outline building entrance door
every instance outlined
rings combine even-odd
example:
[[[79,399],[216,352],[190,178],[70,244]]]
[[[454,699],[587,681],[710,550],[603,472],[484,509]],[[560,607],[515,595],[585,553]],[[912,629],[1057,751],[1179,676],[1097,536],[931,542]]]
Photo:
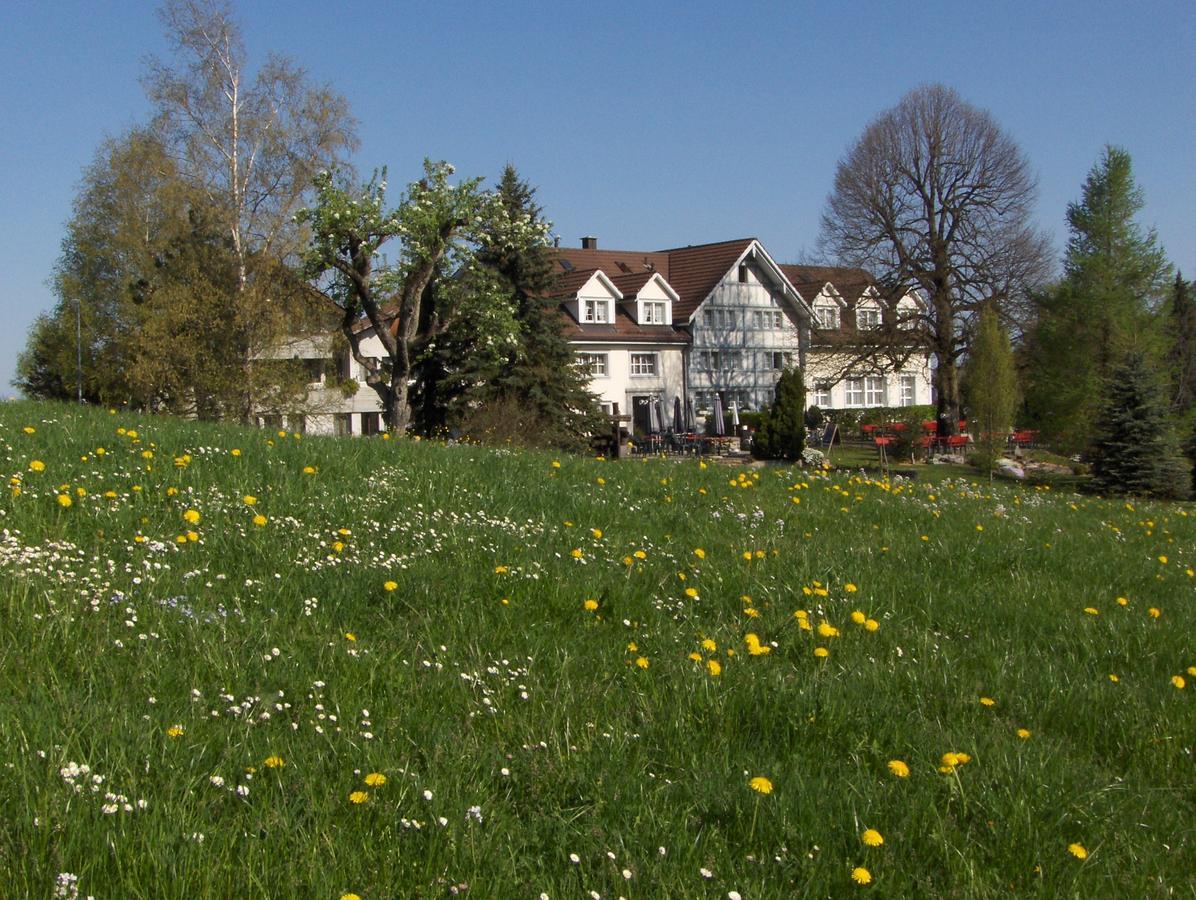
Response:
[[[637,436],[644,436],[650,433],[650,405],[652,398],[646,395],[632,396],[632,419],[633,433]]]

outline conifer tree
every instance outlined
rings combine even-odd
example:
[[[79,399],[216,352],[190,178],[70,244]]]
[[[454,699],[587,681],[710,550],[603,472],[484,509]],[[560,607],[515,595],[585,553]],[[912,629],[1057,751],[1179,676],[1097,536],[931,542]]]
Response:
[[[588,435],[606,431],[606,424],[597,413],[595,399],[588,389],[588,376],[578,366],[562,331],[563,321],[556,301],[549,296],[555,278],[546,239],[551,225],[543,218],[543,210],[535,200],[536,189],[520,176],[513,165],[506,165],[496,189],[497,199],[505,209],[508,234],[496,234],[479,255],[479,261],[496,274],[512,297],[515,318],[519,328],[517,341],[481,393],[484,405],[518,418],[522,432],[536,435],[539,443],[565,447],[585,445]]]
[[[1111,373],[1102,399],[1091,453],[1093,464],[1093,487],[1105,494],[1131,494],[1172,498],[1188,496],[1190,476],[1167,418],[1161,391],[1142,353],[1132,353]]]
[[[1193,285],[1185,281],[1181,273],[1177,273],[1173,286],[1169,314],[1169,327],[1171,342],[1168,361],[1172,379],[1172,408],[1181,418],[1187,418],[1196,408],[1196,299],[1193,295]]]
[[[1029,335],[1025,366],[1029,378],[1026,407],[1033,424],[1061,448],[1082,452],[1090,442],[1103,384],[1126,352],[1143,353],[1148,367],[1159,362],[1161,342],[1155,316],[1170,269],[1153,229],[1141,229],[1135,220],[1145,201],[1135,182],[1129,153],[1110,145],[1087,176],[1080,201],[1069,205],[1066,215],[1071,233],[1065,259],[1065,276],[1061,284],[1037,297],[1036,322]]]
[[[757,458],[796,461],[801,459],[806,434],[805,411],[805,390],[803,377],[800,369],[792,368],[783,371],[777,383],[774,402],[763,417],[753,444],[753,453]]]

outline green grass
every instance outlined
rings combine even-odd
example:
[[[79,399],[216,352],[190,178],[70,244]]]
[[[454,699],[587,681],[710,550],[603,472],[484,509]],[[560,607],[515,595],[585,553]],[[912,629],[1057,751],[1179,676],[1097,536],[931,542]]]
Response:
[[[636,897],[947,896],[1140,897],[1195,893],[1196,815],[1192,754],[1196,733],[1195,525],[1188,506],[1114,501],[967,479],[897,483],[773,467],[751,470],[668,460],[604,461],[402,440],[308,438],[48,405],[0,406],[0,450],[10,482],[0,501],[0,727],[6,755],[0,774],[0,864],[7,896],[50,896],[59,873],[76,874],[81,897],[440,897],[464,892],[477,897]],[[61,770],[72,762],[91,768],[74,789]],[[945,752],[967,753],[971,761],[940,773]],[[750,655],[746,634],[757,634],[769,653]],[[881,848],[860,842],[866,827],[884,835]],[[748,787],[756,775],[772,781],[768,796]],[[909,778],[891,775],[889,760],[908,763]],[[872,885],[854,884],[853,868],[867,867]]]

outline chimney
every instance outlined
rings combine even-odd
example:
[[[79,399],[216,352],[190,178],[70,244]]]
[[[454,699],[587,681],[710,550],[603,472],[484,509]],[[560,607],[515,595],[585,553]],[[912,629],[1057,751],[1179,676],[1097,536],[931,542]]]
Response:
[[[598,241],[597,237],[591,236],[586,236],[581,238],[581,245],[582,249],[592,250],[596,250]]]

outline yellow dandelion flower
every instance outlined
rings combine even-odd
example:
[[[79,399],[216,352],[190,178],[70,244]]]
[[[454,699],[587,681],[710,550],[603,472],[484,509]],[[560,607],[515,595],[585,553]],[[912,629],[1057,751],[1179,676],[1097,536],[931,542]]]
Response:
[[[895,776],[901,778],[905,778],[909,776],[910,772],[909,766],[903,761],[898,759],[888,761],[887,766],[890,772]]]
[[[638,651],[638,645],[634,641],[628,643],[627,648],[627,652],[633,653]]]
[[[365,784],[370,787],[379,787],[383,785],[387,782],[387,778],[384,774],[377,772],[373,772],[366,775],[364,781]]]
[[[1031,736],[1031,731],[1025,728],[1018,728],[1016,733],[1019,738],[1023,740],[1029,739]]]
[[[22,431],[26,434],[34,434],[37,430],[31,426],[25,426]]]
[[[368,801],[369,797],[368,793],[364,791],[358,790],[350,793],[348,798],[351,803],[356,804],[362,804]]]
[[[397,581],[389,580],[383,583],[383,587],[386,592],[392,592],[398,588]]]
[[[248,506],[252,506],[256,505],[257,501],[257,497],[249,494],[243,496],[242,500],[244,504]]]
[[[884,837],[876,830],[871,828],[864,831],[861,835],[861,840],[867,847],[878,847],[884,844]]]
[[[1085,613],[1094,616],[1098,615],[1099,613],[1098,609],[1091,607],[1086,607],[1084,610]]]
[[[1166,565],[1168,562],[1168,557],[1165,555],[1160,555],[1157,557],[1159,564]]]
[[[630,555],[625,555],[621,560],[624,565],[628,567],[632,566],[634,561]]]
[[[1157,608],[1152,607],[1148,609],[1148,614],[1153,618],[1159,618],[1161,615],[1161,611]]]
[[[708,652],[717,652],[717,643],[712,639],[706,638],[701,643],[701,647]]]
[[[693,599],[698,598],[699,594],[698,590],[693,587],[687,587],[684,592],[686,597]]]
[[[852,870],[851,876],[853,881],[860,885],[867,885],[871,883],[873,879],[871,874],[867,868],[863,867],[857,867]]]
[[[1078,859],[1084,860],[1088,857],[1088,852],[1080,843],[1070,843],[1067,849],[1069,853]]]
[[[879,624],[877,620],[873,619],[868,619],[864,624],[865,629],[870,632],[876,632],[879,628]]]
[[[717,677],[721,675],[722,671],[722,666],[717,660],[711,659],[707,661],[706,666],[708,673],[711,677]]]
[[[359,894],[353,893],[345,893],[340,896],[339,900],[362,900]]]
[[[647,555],[644,550],[640,549],[635,551],[633,555],[636,559],[641,560],[646,560]]]
[[[773,789],[773,784],[767,777],[761,776],[755,776],[749,782],[749,787],[753,790],[763,795],[768,795],[772,793]]]
[[[813,654],[814,656],[821,659],[829,658],[829,650],[825,647],[820,646],[813,649]]]
[[[172,738],[177,738],[181,736],[185,733],[184,727],[180,724],[175,724],[168,728],[166,732],[167,735]]]
[[[71,497],[67,494],[59,494],[57,497],[58,504],[63,508],[68,508],[72,506],[73,502]]]
[[[559,460],[553,460],[550,466],[554,469],[561,469],[561,464]]]
[[[599,605],[596,599],[586,599],[583,604],[585,610],[590,611],[594,611],[598,609]]]
[[[258,514],[253,517],[252,521],[255,526],[262,527],[266,525],[268,521],[266,515]]]
[[[701,654],[696,651],[692,651],[688,656],[688,660],[689,659],[696,662],[701,662],[702,658]]]
[[[263,763],[267,768],[281,768],[285,766],[285,761],[279,755],[271,755],[264,760]]]
[[[315,467],[308,465],[303,468],[302,472],[306,475],[315,475],[316,471]]]
[[[861,611],[856,610],[851,613],[850,617],[853,623],[862,625],[867,621],[867,616]]]
[[[847,593],[855,593],[858,589],[854,583],[850,583],[850,582],[845,584],[844,588]]]
[[[704,549],[700,548],[695,548],[693,551],[693,555],[700,559],[704,559],[706,555]]]
[[[752,553],[749,549],[745,551],[743,551],[742,556],[745,561],[751,561],[752,557]]]
[[[1175,675],[1170,680],[1173,686],[1178,689],[1184,689],[1186,685],[1185,679],[1179,675]]]
[[[494,568],[494,574],[504,574],[508,573],[509,569],[506,565],[499,565]]]
[[[351,642],[355,642],[357,639],[354,633],[350,632],[346,632],[344,635],[345,640]]]
[[[43,472],[45,469],[45,462],[35,459],[30,462],[28,467],[30,471],[37,472]]]
[[[239,457],[242,455],[242,451],[238,448],[234,448],[230,450],[230,455],[234,457]]]
[[[1120,679],[1118,675],[1114,674],[1109,674],[1108,679],[1113,683],[1118,683]]]
[[[1190,676],[1196,677],[1196,666],[1192,666],[1187,668],[1186,672]]]
[[[198,524],[201,520],[201,515],[196,509],[188,509],[183,514],[183,519],[191,524]]]
[[[1127,597],[1119,596],[1116,600],[1117,604],[1121,606],[1127,606],[1129,601]]]
[[[987,707],[991,707],[996,705],[996,701],[992,698],[985,696],[983,696],[978,699],[980,704]]]
[[[838,629],[825,620],[820,622],[817,628],[818,634],[823,637],[837,637],[840,633]]]
[[[177,495],[178,491],[177,487],[172,486],[167,488],[166,493],[166,497],[173,497]]]
[[[603,537],[603,533],[601,529],[595,528],[591,528],[591,534],[594,539],[600,539]]]
[[[649,661],[646,657],[640,656],[635,660],[635,664],[638,668],[643,669],[648,669],[650,664]]]
[[[580,559],[584,557],[583,551],[579,548],[574,548],[571,552],[571,557],[575,559]]]

